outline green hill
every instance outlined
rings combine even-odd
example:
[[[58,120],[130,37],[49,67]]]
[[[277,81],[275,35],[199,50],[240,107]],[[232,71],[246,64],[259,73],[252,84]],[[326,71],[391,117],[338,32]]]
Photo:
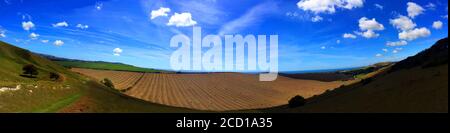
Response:
[[[69,68],[85,68],[89,69],[108,70],[121,71],[142,72],[146,72],[150,73],[159,72],[164,72],[166,71],[154,69],[138,67],[131,65],[120,63],[109,62],[101,61],[89,61],[74,59],[63,58],[45,54],[37,53],[35,53],[35,54],[45,58],[63,66]]]
[[[57,63],[63,66],[67,67],[84,68],[91,69],[108,70],[123,71],[142,72],[150,72],[148,73],[155,72],[161,72],[161,70],[150,69],[148,68],[143,68],[125,64],[119,63],[102,62],[94,61],[54,61]]]
[[[22,49],[0,41],[0,112],[197,112],[194,110],[165,106],[166,105],[155,104],[136,99],[122,94],[112,90],[97,82],[86,77],[79,75],[68,70],[64,67],[40,56],[34,54],[29,51]],[[39,73],[35,78],[30,78],[22,75],[22,67],[29,64],[34,65]],[[61,78],[55,81],[50,78],[50,73],[58,73]]]
[[[291,108],[284,106],[262,110],[264,112],[288,112],[292,113],[305,112],[370,112],[374,113],[379,112],[441,112],[448,113],[448,39],[446,38],[439,41],[432,47],[402,61],[396,63],[388,69],[382,69],[377,75],[365,79],[358,83],[347,86],[343,86],[332,91],[325,92],[324,94],[307,99],[308,102],[303,107]]]

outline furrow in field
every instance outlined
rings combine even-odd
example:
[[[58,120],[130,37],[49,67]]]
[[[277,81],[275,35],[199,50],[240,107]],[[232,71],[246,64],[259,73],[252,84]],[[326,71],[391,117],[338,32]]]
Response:
[[[190,74],[177,74],[141,73],[117,71],[82,69],[73,68],[72,70],[100,80],[107,78],[111,79],[115,86],[120,89],[125,89],[132,87],[134,88],[124,93],[125,94],[151,102],[175,106],[206,110],[215,110],[219,111],[228,110],[234,110],[260,108],[275,106],[286,104],[289,99],[296,95],[301,95],[307,98],[317,94],[323,93],[325,90],[335,88],[343,84],[345,82],[324,82],[308,80],[295,79],[279,76],[276,81],[270,82],[259,82],[258,75],[233,73]]]
[[[211,109],[216,110],[220,108],[220,106],[218,105],[220,102],[212,96],[211,92],[210,91],[215,89],[213,88],[206,89],[205,86],[213,86],[209,84],[204,82],[207,79],[203,76],[205,75],[199,75],[200,78],[195,78],[195,80],[192,80],[192,82],[196,87],[202,95],[201,94],[203,101],[201,102],[208,104]]]
[[[219,90],[223,97],[224,97],[225,101],[230,104],[230,107],[226,109],[229,110],[236,109],[240,108],[244,108],[245,107],[245,103],[246,101],[241,98],[243,97],[236,96],[236,93],[232,91],[230,91],[227,87],[228,82],[226,76],[223,74],[213,77],[216,78],[217,84],[216,88],[221,89]],[[229,100],[229,99],[233,99],[234,100]]]
[[[185,83],[185,88],[187,91],[187,92],[191,93],[192,97],[187,99],[191,101],[192,105],[198,109],[203,109],[208,108],[208,105],[201,101],[205,100],[207,100],[202,97],[202,95],[195,86],[192,82],[193,78],[187,77],[188,76],[184,76],[180,79]]]
[[[174,74],[172,75],[171,76],[171,85],[173,85],[173,90],[174,94],[175,104],[180,107],[189,107],[189,105],[186,101],[186,97],[187,98],[190,96],[186,96],[184,92],[185,91],[183,86],[182,86],[183,84],[179,82],[180,80],[178,75]]]

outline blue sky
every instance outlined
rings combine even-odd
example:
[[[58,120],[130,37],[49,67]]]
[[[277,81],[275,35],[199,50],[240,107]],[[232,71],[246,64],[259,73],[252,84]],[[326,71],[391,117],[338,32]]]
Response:
[[[138,66],[161,69],[170,69],[169,59],[171,54],[176,49],[168,47],[172,36],[179,34],[192,35],[192,26],[197,26],[202,28],[203,35],[210,34],[279,35],[279,71],[313,70],[341,68],[362,66],[384,61],[397,61],[403,59],[429,47],[437,40],[448,36],[448,4],[446,0],[383,0],[248,0],[98,0],[60,0],[56,1],[42,0],[0,0],[0,40],[35,52],[76,59],[120,62]]]

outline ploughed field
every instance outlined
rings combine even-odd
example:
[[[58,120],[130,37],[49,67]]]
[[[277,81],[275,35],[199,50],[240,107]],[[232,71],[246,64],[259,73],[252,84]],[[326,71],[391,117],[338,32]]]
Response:
[[[125,94],[148,101],[173,106],[190,108],[202,110],[224,111],[231,110],[238,110],[264,108],[277,106],[287,104],[288,100],[296,95],[300,95],[306,98],[316,95],[321,94],[327,90],[336,88],[344,84],[349,83],[353,81],[340,81],[326,82],[310,80],[294,79],[282,76],[278,76],[277,80],[270,82],[261,82],[258,80],[259,76],[252,74],[230,73],[189,74],[172,74],[150,73],[125,72],[121,71],[94,70],[89,69],[73,68],[72,70],[79,73],[95,78],[99,80],[106,78],[111,80],[118,90],[126,90]]]
[[[76,68],[72,68],[71,70],[77,72],[94,78],[100,80],[104,80],[102,79],[107,78],[114,82],[113,83],[116,89],[121,90],[129,89],[130,88],[143,76],[144,76],[144,73],[131,72],[123,71],[100,70],[86,69]]]

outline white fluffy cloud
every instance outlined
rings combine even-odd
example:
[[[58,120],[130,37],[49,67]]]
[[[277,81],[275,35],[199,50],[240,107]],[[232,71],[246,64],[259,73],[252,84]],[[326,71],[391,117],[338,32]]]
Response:
[[[357,32],[355,33],[361,36],[369,39],[372,38],[376,38],[380,35],[377,33],[376,33],[372,30],[368,30],[364,32]]]
[[[22,28],[27,31],[33,28],[34,28],[35,25],[33,25],[35,24],[30,21],[26,21],[28,22],[22,22]]]
[[[363,7],[364,3],[364,0],[302,0],[297,3],[298,8],[299,8],[305,11],[310,11],[317,14],[320,13],[328,13],[332,14],[335,13],[337,8],[350,9],[356,8]]]
[[[381,24],[377,22],[375,18],[371,19],[365,18],[367,17],[363,17],[359,19],[359,26],[360,30],[364,31],[365,30],[384,30],[384,26]]]
[[[338,7],[341,7],[347,9],[351,9],[361,7],[363,7],[364,3],[364,0],[335,0],[338,1]]]
[[[381,24],[377,22],[375,18],[371,19],[365,18],[367,17],[361,17],[363,18],[359,19],[359,27],[361,31],[362,32],[354,32],[366,38],[375,38],[379,36],[379,34],[377,33],[375,33],[375,31],[379,31],[384,30],[384,26]]]
[[[55,24],[52,24],[53,27],[68,27],[69,26],[67,22],[65,21],[61,22],[59,22]]]
[[[399,32],[399,39],[411,41],[421,37],[426,37],[430,35],[431,34],[430,30],[427,30],[429,29],[422,27],[424,28],[416,28],[412,30],[404,31],[403,30],[400,34]]]
[[[382,51],[387,52],[388,52],[388,49],[384,48],[383,47]]]
[[[419,15],[423,13],[425,9],[419,5],[413,2],[408,2],[407,5],[408,7],[407,8],[408,16],[412,18],[414,18]]]
[[[324,19],[320,16],[315,16],[311,18],[311,21],[314,22],[319,22],[323,20]]]
[[[82,29],[86,29],[90,27],[88,25],[78,24],[77,23],[76,27]]]
[[[299,8],[305,11],[311,11],[315,13],[324,13],[322,12],[329,13],[335,13],[336,9],[335,10],[336,6],[337,3],[333,0],[302,0],[297,3],[298,8]]]
[[[161,7],[157,10],[152,10],[150,16],[151,14],[151,19],[154,19],[161,16],[168,16],[168,13],[172,10],[169,8]]]
[[[197,22],[192,19],[192,17],[191,13],[183,12],[185,13],[176,13],[170,17],[169,22],[166,24],[169,26],[183,27],[192,26],[197,24]]]
[[[431,26],[435,29],[441,29],[443,25],[443,22],[441,21],[436,21],[432,23],[434,24]]]
[[[34,40],[38,39],[38,38],[40,35],[33,32],[33,34],[32,32],[29,36],[30,39]]]
[[[403,31],[414,29],[417,25],[409,18],[405,16],[400,15],[398,18],[392,19],[391,18],[390,22],[394,27]]]
[[[385,44],[388,46],[394,47],[397,46],[403,46],[408,44],[408,42],[403,40],[395,42],[389,42],[389,41]]]
[[[344,33],[343,36],[343,38],[349,38],[353,39],[357,38],[356,35],[355,35],[348,33]]]
[[[114,50],[113,48],[113,54],[116,56],[120,56],[120,55],[123,51],[123,50],[119,48],[115,48]]]
[[[48,43],[50,41],[48,40],[41,40],[42,43]]]
[[[54,40],[54,45],[59,46],[61,46],[65,43],[61,40],[56,40],[55,42]]]
[[[426,10],[421,7],[421,6],[417,4],[412,2],[408,2],[407,4],[408,8],[407,6],[408,17],[400,15],[396,18],[394,19],[390,19],[390,23],[396,28],[400,31],[398,35],[398,36],[401,41],[395,42],[388,42],[387,45],[390,46],[398,46],[405,45],[408,43],[405,41],[411,41],[421,37],[426,37],[430,35],[431,34],[430,30],[424,27],[420,28],[416,28],[417,25],[415,24],[411,18],[413,18],[421,14]],[[439,28],[439,22],[437,22],[436,25],[433,22],[433,28]]]

